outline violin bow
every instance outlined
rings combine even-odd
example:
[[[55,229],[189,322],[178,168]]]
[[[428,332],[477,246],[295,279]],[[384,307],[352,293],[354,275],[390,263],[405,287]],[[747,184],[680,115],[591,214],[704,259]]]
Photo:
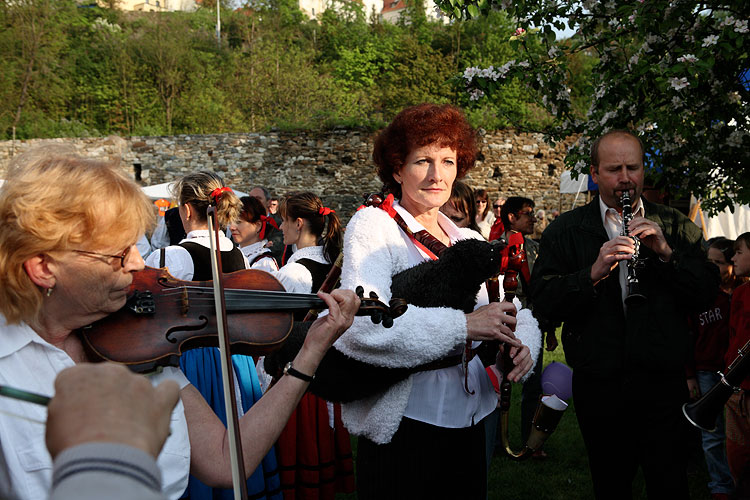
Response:
[[[209,225],[209,234],[211,262],[219,348],[221,355],[221,367],[224,395],[225,410],[227,417],[228,440],[232,470],[232,477],[234,496],[235,500],[248,500],[247,485],[244,467],[244,459],[242,449],[234,380],[234,371],[232,367],[229,336],[226,326],[227,320],[219,243],[219,229],[215,206],[210,203],[207,212],[207,218]]]

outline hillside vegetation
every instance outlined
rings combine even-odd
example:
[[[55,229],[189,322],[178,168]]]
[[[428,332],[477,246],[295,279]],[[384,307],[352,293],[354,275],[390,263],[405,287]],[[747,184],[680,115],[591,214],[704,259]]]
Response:
[[[488,129],[511,127],[528,130],[545,130],[551,118],[537,103],[539,96],[520,82],[509,82],[500,92],[470,107],[460,74],[469,66],[501,65],[520,56],[509,42],[516,25],[499,11],[477,20],[441,24],[428,20],[419,4],[408,7],[409,23],[385,24],[353,2],[335,2],[316,20],[308,20],[290,0],[271,0],[246,9],[222,11],[222,46],[216,44],[216,9],[203,9],[190,13],[138,13],[78,5],[74,0],[17,0],[0,4],[0,138],[25,138],[110,135],[159,135],[263,131],[271,128],[313,130],[340,126],[379,128],[405,106],[425,101],[453,103],[466,107],[473,124]],[[578,88],[571,90],[577,109],[586,110],[590,93],[587,74],[593,64],[586,55],[571,63]]]

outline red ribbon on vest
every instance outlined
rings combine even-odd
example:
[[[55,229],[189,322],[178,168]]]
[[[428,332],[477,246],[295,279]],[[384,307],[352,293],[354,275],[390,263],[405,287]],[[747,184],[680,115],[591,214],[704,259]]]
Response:
[[[261,215],[260,220],[262,223],[261,229],[258,237],[262,240],[264,239],[266,228],[268,223],[269,224],[276,229],[280,229],[279,228],[275,220],[271,217],[265,215]]]

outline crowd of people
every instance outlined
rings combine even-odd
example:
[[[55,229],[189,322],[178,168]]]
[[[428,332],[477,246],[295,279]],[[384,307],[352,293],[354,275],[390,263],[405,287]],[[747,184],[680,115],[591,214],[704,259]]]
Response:
[[[637,469],[642,470],[649,498],[688,498],[687,463],[690,430],[681,407],[710,391],[750,337],[750,234],[704,241],[700,229],[677,210],[645,199],[644,147],[634,133],[616,129],[593,141],[590,174],[600,190],[589,204],[562,214],[536,209],[535,200],[520,195],[500,196],[462,181],[477,161],[477,135],[455,106],[424,104],[404,109],[376,138],[372,158],[383,187],[382,204],[357,209],[344,229],[338,214],[313,192],[293,192],[277,198],[260,185],[240,199],[214,172],[192,172],[174,183],[175,207],[158,216],[141,190],[113,162],[85,159],[58,148],[42,147],[13,159],[0,194],[0,326],[4,340],[0,353],[0,384],[52,396],[48,407],[6,398],[0,418],[0,498],[17,498],[117,498],[227,498],[231,496],[230,455],[219,349],[202,342],[181,354],[178,366],[162,367],[143,376],[111,363],[100,363],[81,338],[80,330],[125,306],[134,274],[149,265],[184,281],[212,281],[209,206],[221,227],[217,249],[224,273],[253,269],[272,274],[289,294],[318,294],[328,307],[315,322],[305,322],[306,310],[294,312],[295,321],[309,329],[299,352],[281,373],[267,371],[263,356],[233,354],[232,365],[248,494],[252,498],[327,499],[356,490],[358,499],[486,498],[489,461],[501,448],[498,409],[500,378],[522,383],[521,432],[525,443],[542,390],[543,351],[557,348],[556,330],[562,325],[562,345],[573,374],[573,403],[590,463],[593,495],[598,499],[629,498]],[[503,241],[526,252],[514,301],[493,300],[484,282],[460,307],[426,283],[418,271],[446,256],[464,240]],[[701,433],[713,498],[750,498],[750,377],[746,377],[716,419],[717,431]],[[351,401],[328,402],[306,390],[333,343],[339,352],[359,362],[406,374],[384,390]],[[410,275],[407,310],[388,327],[356,315],[360,300],[354,292],[359,286],[385,303],[396,296],[394,276]],[[434,267],[444,281],[464,279],[461,269]],[[339,269],[340,287],[323,291],[327,276]],[[623,193],[632,199],[632,215],[623,213]],[[358,436],[355,470],[349,435]],[[550,458],[542,448],[533,451],[535,459]],[[501,365],[506,349],[512,361]]]

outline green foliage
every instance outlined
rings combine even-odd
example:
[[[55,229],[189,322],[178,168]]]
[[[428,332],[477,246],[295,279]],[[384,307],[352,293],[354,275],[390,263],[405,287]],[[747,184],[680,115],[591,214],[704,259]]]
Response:
[[[216,2],[203,3],[195,12],[139,13],[106,8],[77,8],[74,0],[16,0],[0,4],[0,135],[10,139],[15,124],[17,138],[81,135],[154,135],[256,131],[278,128],[287,130],[338,127],[380,128],[404,107],[422,102],[452,102],[466,107],[472,123],[483,128],[511,127],[539,130],[549,126],[550,116],[537,103],[539,96],[520,81],[506,86],[475,108],[464,92],[463,80],[452,79],[460,67],[518,60],[526,48],[513,46],[506,35],[516,24],[500,11],[472,21],[447,24],[436,22],[420,0],[408,0],[406,13],[396,24],[370,18],[358,2],[331,0],[317,20],[307,20],[295,0],[256,0],[244,2],[235,10],[222,1],[222,45],[215,40]],[[45,29],[39,34],[31,28],[41,24]]]
[[[552,119],[548,137],[554,141],[578,133],[582,137],[570,150],[565,162],[577,173],[588,171],[588,148],[593,140],[612,128],[628,128],[636,131],[644,141],[652,180],[676,194],[692,194],[702,199],[702,206],[710,212],[750,201],[750,74],[749,39],[750,3],[744,0],[702,3],[655,0],[627,2],[565,1],[532,2],[505,0],[436,0],[441,8],[458,20],[492,16],[498,6],[516,19],[517,30],[509,38],[511,44],[524,51],[524,56],[497,68],[481,63],[479,67],[468,64],[460,80],[471,102],[502,93],[509,82],[521,81],[538,96]],[[579,31],[572,40],[557,41],[553,28],[562,29],[565,23]]]

